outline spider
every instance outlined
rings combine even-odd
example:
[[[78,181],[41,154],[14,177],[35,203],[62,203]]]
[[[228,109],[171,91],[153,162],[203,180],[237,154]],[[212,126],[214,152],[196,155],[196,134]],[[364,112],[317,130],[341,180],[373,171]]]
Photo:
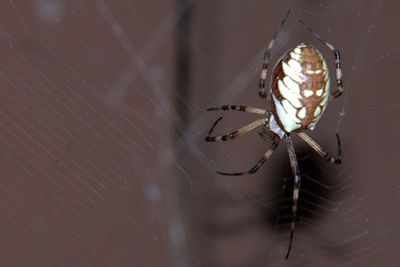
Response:
[[[270,147],[256,164],[247,171],[230,173],[217,171],[218,174],[235,176],[255,173],[272,154],[277,147],[281,139],[285,140],[292,170],[294,176],[289,243],[285,259],[289,257],[293,241],[295,226],[297,219],[298,202],[301,183],[301,177],[292,140],[290,134],[295,133],[327,161],[337,164],[341,164],[341,145],[339,136],[336,132],[337,150],[337,157],[332,156],[323,150],[321,146],[307,134],[304,130],[314,130],[327,107],[329,100],[339,97],[343,91],[342,71],[339,51],[325,39],[310,28],[301,19],[297,20],[301,25],[328,48],[334,54],[335,62],[337,89],[333,92],[330,91],[330,78],[328,66],[322,54],[311,44],[302,43],[285,53],[276,64],[272,72],[270,93],[267,98],[265,85],[271,52],[279,33],[290,15],[291,10],[288,11],[275,31],[273,37],[265,51],[263,61],[259,84],[259,96],[271,104],[268,110],[241,105],[226,105],[206,109],[210,111],[220,110],[225,111],[232,110],[262,115],[263,118],[258,119],[245,126],[225,135],[215,136],[211,135],[215,127],[222,118],[217,119],[209,131],[205,139],[207,142],[226,141],[232,140],[261,126],[260,136],[271,142]]]

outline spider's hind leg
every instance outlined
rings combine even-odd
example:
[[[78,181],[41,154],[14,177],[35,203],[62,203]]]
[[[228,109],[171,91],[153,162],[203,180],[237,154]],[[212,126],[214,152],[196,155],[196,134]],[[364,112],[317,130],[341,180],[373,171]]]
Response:
[[[217,136],[211,136],[212,133],[216,125],[221,121],[223,117],[220,117],[213,125],[209,131],[207,137],[206,135],[205,141],[210,142],[223,141],[227,141],[232,140],[249,132],[260,126],[264,125],[268,120],[268,118],[262,118],[255,121],[243,127],[228,134]]]
[[[300,19],[299,18],[299,23],[307,30],[310,32],[320,41],[334,54],[336,74],[337,90],[331,93],[332,97],[335,98],[339,97],[343,92],[344,91],[343,86],[343,75],[340,58],[340,52],[330,43],[323,37],[319,34],[312,30],[309,26],[305,24],[305,22]]]
[[[207,111],[215,111],[219,110],[228,111],[228,110],[239,111],[249,113],[264,115],[267,115],[267,111],[263,109],[252,107],[251,107],[244,105],[223,105],[223,106],[208,108]]]
[[[266,88],[265,88],[268,70],[269,63],[270,59],[271,51],[280,32],[288,18],[291,12],[290,8],[275,31],[272,39],[269,43],[264,53],[262,68],[260,75],[259,86],[259,95],[262,99],[266,99],[267,97]]]

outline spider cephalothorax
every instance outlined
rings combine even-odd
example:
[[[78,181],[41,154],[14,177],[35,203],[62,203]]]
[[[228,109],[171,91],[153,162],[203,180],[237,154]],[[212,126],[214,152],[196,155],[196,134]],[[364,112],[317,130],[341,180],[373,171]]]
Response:
[[[237,130],[225,135],[211,136],[215,127],[222,117],[213,124],[206,138],[206,142],[223,141],[228,141],[247,133],[256,128],[261,127],[260,137],[272,143],[261,159],[251,168],[247,171],[230,173],[217,171],[223,175],[242,175],[255,173],[270,156],[278,145],[281,139],[285,140],[294,177],[294,181],[291,228],[289,245],[286,257],[290,254],[297,214],[297,210],[301,179],[293,144],[290,133],[295,133],[325,159],[330,162],[338,164],[341,162],[340,136],[336,134],[338,146],[338,157],[332,157],[322,149],[320,145],[303,131],[308,130],[314,130],[325,111],[330,98],[335,98],[341,95],[343,91],[342,73],[339,52],[335,47],[299,20],[301,24],[329,49],[333,52],[335,59],[337,90],[331,94],[330,89],[330,78],[327,64],[321,53],[312,45],[303,43],[288,51],[278,62],[272,72],[270,96],[271,102],[271,107],[267,110],[241,105],[226,105],[219,107],[211,108],[207,110],[234,110],[262,115],[265,116]],[[267,96],[265,87],[270,55],[277,36],[290,14],[289,10],[276,31],[265,52],[259,83],[259,96],[266,100]]]

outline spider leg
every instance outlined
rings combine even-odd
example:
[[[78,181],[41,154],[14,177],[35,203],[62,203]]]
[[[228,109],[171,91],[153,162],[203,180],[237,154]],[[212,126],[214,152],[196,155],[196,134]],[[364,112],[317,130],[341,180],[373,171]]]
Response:
[[[294,177],[293,199],[292,206],[291,230],[290,235],[288,250],[285,259],[289,259],[288,258],[290,254],[294,235],[295,226],[297,218],[298,202],[300,186],[301,186],[301,178],[298,163],[295,152],[292,140],[290,136],[288,134],[284,137],[286,142],[291,166]]]
[[[218,123],[224,117],[219,117],[213,125],[209,131],[207,137],[206,135],[205,141],[210,142],[222,141],[226,141],[234,139],[247,133],[260,126],[264,125],[268,120],[268,118],[262,118],[255,121],[241,128],[230,133],[225,135],[215,136],[211,136],[212,133],[215,127]]]
[[[264,53],[262,68],[260,76],[259,87],[259,96],[264,99],[267,97],[265,86],[266,81],[267,77],[268,68],[271,52],[277,37],[285,23],[288,17],[291,12],[290,8],[275,31],[272,39],[268,45],[266,50]]]
[[[335,62],[336,76],[337,86],[337,90],[334,92],[332,92],[332,97],[335,98],[339,97],[343,92],[343,77],[341,64],[340,59],[340,52],[322,36],[315,32],[300,19],[299,18],[299,23],[307,30],[310,32],[330,50],[334,53]]]
[[[302,132],[301,132],[297,134],[299,136],[319,154],[326,160],[332,163],[339,164],[341,163],[341,144],[339,134],[336,134],[338,150],[337,154],[339,155],[336,157],[331,156],[331,155],[324,151],[320,145],[308,135],[306,133]]]
[[[260,160],[251,168],[248,171],[244,172],[229,173],[218,171],[216,172],[221,175],[239,176],[243,175],[252,174],[256,172],[265,162],[272,154],[274,150],[275,150],[279,143],[280,139],[275,139],[269,148]]]
[[[222,105],[224,106],[208,108],[207,111],[212,111],[221,110],[225,111],[230,110],[238,111],[250,113],[263,115],[267,115],[267,111],[266,110],[253,107],[251,107],[243,105]]]

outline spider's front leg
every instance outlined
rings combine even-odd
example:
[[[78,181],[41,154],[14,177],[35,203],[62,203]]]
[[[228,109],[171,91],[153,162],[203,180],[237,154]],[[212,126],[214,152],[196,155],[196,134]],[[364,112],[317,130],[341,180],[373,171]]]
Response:
[[[299,132],[298,135],[302,139],[309,145],[323,158],[331,163],[339,164],[342,162],[341,157],[341,145],[340,138],[338,133],[336,134],[337,144],[337,149],[338,149],[336,157],[332,156],[328,153],[324,151],[320,145],[308,135],[307,134],[303,132]]]
[[[217,171],[218,174],[224,175],[235,176],[239,176],[243,175],[252,174],[256,172],[266,161],[272,154],[279,144],[280,139],[278,138],[276,138],[273,142],[269,148],[259,161],[251,168],[248,171],[242,172],[229,173],[225,172]]]
[[[300,172],[292,140],[290,136],[291,135],[285,135],[284,139],[285,139],[289,156],[291,166],[294,177],[293,193],[292,202],[292,209],[291,228],[289,244],[287,253],[285,259],[289,259],[288,258],[290,254],[293,241],[294,234],[297,217],[298,203],[299,195],[301,184],[301,179]]]
[[[212,133],[217,124],[221,121],[223,117],[218,118],[214,123],[210,129],[205,139],[208,142],[225,141],[232,140],[249,132],[261,126],[266,126],[268,121],[270,117],[266,110],[250,107],[239,105],[225,105],[223,106],[214,108],[206,109],[210,111],[215,110],[233,110],[264,115],[268,115],[265,117],[257,120],[243,127],[228,134],[217,136],[211,136]],[[280,140],[276,135],[270,147],[260,160],[251,168],[247,171],[243,172],[238,172],[230,173],[218,171],[217,170],[217,174],[234,176],[250,174],[255,173],[265,162],[272,154],[278,145]]]

